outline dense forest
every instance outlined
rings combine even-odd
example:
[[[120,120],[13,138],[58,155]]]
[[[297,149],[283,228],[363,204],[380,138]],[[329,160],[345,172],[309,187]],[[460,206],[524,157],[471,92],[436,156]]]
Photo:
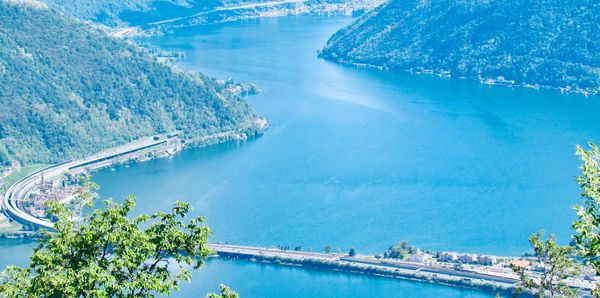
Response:
[[[587,0],[560,1],[556,0],[496,0],[484,1],[462,0],[439,0],[433,1],[411,0],[393,0],[377,8],[335,34],[328,42],[321,54],[325,58],[352,64],[365,64],[395,70],[406,70],[419,73],[426,73],[474,79],[482,82],[534,87],[548,87],[593,94],[600,93],[600,2]]]
[[[155,2],[162,2],[166,4],[171,4],[184,7],[188,5],[188,0],[164,0],[160,1],[150,0],[43,0],[53,7],[61,10],[71,15],[81,19],[104,23],[111,26],[121,23],[120,14],[126,11],[148,11],[154,8]]]
[[[373,8],[386,0],[304,0],[298,1],[276,0],[43,0],[51,6],[79,19],[92,21],[110,26],[125,26],[129,25],[166,31],[173,27],[188,26],[225,22],[268,15],[275,16],[306,14],[326,15],[347,14],[362,14],[366,10]]]
[[[0,165],[16,160],[25,163],[49,163],[82,156],[145,136],[180,130],[188,139],[200,139],[209,134],[237,129],[251,128],[257,116],[251,106],[214,79],[198,74],[190,74],[158,61],[154,56],[132,44],[108,36],[84,23],[66,16],[33,0],[0,0],[0,97]]]
[[[294,1],[278,0],[274,1],[270,0],[222,0],[222,5],[213,10],[205,10],[201,13],[192,14],[188,13],[180,14],[180,17],[164,23],[151,27],[164,31],[165,29],[217,23],[268,16],[311,15],[361,15],[366,11],[372,9],[386,0],[308,0]],[[125,18],[128,20],[134,19],[138,20],[146,18],[151,14],[144,12],[141,17],[131,18]],[[198,8],[198,5],[194,4],[191,10]],[[166,19],[162,15],[161,20]]]

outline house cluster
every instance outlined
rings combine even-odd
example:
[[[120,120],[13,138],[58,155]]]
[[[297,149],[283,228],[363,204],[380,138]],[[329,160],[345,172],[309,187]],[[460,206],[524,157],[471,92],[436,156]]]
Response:
[[[48,200],[57,199],[61,202],[66,202],[72,197],[76,190],[76,187],[67,185],[65,180],[62,179],[58,181],[50,180],[46,180],[42,179],[36,186],[31,193],[27,194],[26,201],[24,205],[32,215],[39,217],[44,217],[47,212],[47,208],[46,204]]]
[[[496,256],[487,255],[467,254],[461,254],[453,252],[440,252],[438,255],[438,261],[445,262],[459,262],[471,264],[494,265],[498,261]]]
[[[430,261],[432,256],[429,254],[424,253],[420,252],[415,253],[410,255],[409,256],[408,260],[412,262],[423,263]]]

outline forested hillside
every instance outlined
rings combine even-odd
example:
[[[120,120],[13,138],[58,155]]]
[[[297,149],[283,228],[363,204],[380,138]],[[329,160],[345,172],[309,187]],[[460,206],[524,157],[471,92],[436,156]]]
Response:
[[[587,0],[560,1],[556,0],[491,0],[487,1],[461,0],[392,0],[387,4],[378,8],[337,33],[329,41],[320,55],[333,60],[357,64],[367,64],[391,69],[462,77],[486,82],[535,87],[550,87],[596,95],[600,90],[600,2]]]
[[[120,21],[120,14],[125,11],[146,11],[152,8],[154,3],[160,1],[150,0],[43,0],[45,1],[55,8],[61,9],[71,15],[81,19],[94,21],[104,23],[108,25],[117,25]],[[186,0],[162,0],[161,2],[168,4],[172,4],[180,6],[185,6],[188,4]],[[206,0],[210,2],[215,0]]]
[[[267,16],[278,16],[308,14],[326,15],[341,14],[360,14],[380,4],[383,0],[42,0],[52,6],[82,20],[88,20],[111,26],[118,26],[129,25],[155,28],[161,30],[177,27],[216,23]]]
[[[159,62],[144,51],[126,42],[109,37],[81,22],[64,16],[55,10],[31,6],[22,2],[39,3],[32,0],[0,0],[0,96],[0,164],[15,160],[25,163],[49,163],[82,156],[145,136],[180,130],[186,138],[199,139],[209,134],[237,129],[248,129],[257,117],[251,106],[211,78],[198,74],[190,74]]]

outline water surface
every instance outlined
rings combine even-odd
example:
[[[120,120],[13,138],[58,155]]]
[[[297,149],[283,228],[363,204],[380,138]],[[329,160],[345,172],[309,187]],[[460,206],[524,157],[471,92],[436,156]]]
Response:
[[[354,246],[361,252],[379,252],[394,242],[404,239],[425,248],[501,254],[519,254],[528,251],[527,236],[542,227],[567,242],[573,213],[569,207],[578,201],[578,191],[574,179],[580,163],[574,154],[574,146],[598,139],[600,124],[598,99],[547,91],[486,86],[471,82],[375,71],[342,66],[317,58],[317,51],[333,32],[350,22],[350,18],[291,17],[256,20],[211,26],[188,28],[151,40],[154,44],[170,50],[184,51],[187,55],[183,68],[205,72],[218,78],[254,82],[264,91],[250,99],[259,112],[270,120],[271,127],[262,138],[242,144],[227,144],[204,149],[186,151],[171,159],[154,161],[94,175],[105,195],[121,197],[133,192],[140,197],[140,209],[146,212],[170,206],[175,199],[190,201],[215,230],[215,240],[254,245],[299,245],[317,250],[329,244],[344,251]]]
[[[569,225],[575,215],[569,207],[578,201],[578,190],[574,180],[579,162],[574,155],[575,145],[600,140],[599,97],[588,98],[545,91],[487,86],[465,81],[352,68],[317,59],[317,51],[336,30],[352,21],[348,18],[306,17],[285,17],[181,29],[149,41],[163,48],[185,52],[187,57],[181,68],[204,72],[218,78],[257,83],[264,92],[249,98],[260,114],[269,119],[271,127],[262,137],[248,142],[224,144],[207,148],[187,150],[172,157],[96,173],[93,178],[102,185],[101,194],[118,198],[131,194],[138,195],[138,211],[147,213],[170,207],[176,199],[191,202],[197,214],[204,215],[215,234],[212,240],[249,245],[288,245],[319,251],[327,245],[343,252],[354,246],[359,252],[374,253],[383,251],[388,245],[404,239],[425,249],[518,255],[529,250],[527,240],[530,234],[542,228],[567,242],[570,234]],[[185,287],[181,295],[192,297],[216,288],[217,283],[225,282],[247,297],[360,297],[369,296],[474,297],[487,294],[461,289],[388,279],[282,267],[234,261],[211,261],[205,270],[195,273],[194,285]],[[23,252],[32,246],[0,245],[3,265],[25,257],[8,257],[12,250]]]
[[[162,48],[186,52],[187,58],[181,67],[206,73],[221,79],[229,78],[258,84],[264,92],[249,99],[261,114],[269,119],[271,127],[263,137],[244,143],[233,143],[182,152],[175,157],[99,173],[94,178],[104,186],[103,194],[121,197],[133,192],[139,196],[140,210],[146,212],[169,207],[177,198],[191,202],[198,213],[204,215],[215,232],[214,241],[254,245],[286,245],[318,250],[329,244],[336,250],[346,251],[351,247],[370,253],[383,251],[389,244],[405,239],[423,248],[509,255],[519,255],[529,250],[527,237],[542,228],[568,242],[573,215],[570,207],[578,201],[578,190],[574,180],[579,162],[574,153],[574,145],[600,139],[600,118],[595,116],[600,106],[598,99],[547,91],[486,86],[471,82],[398,73],[387,73],[338,65],[316,58],[317,51],[332,33],[351,21],[347,18],[289,17],[183,29],[150,41]],[[351,276],[235,262],[219,262],[196,274],[193,290],[223,281],[245,294],[260,297],[278,297],[290,290],[289,296],[406,296],[470,296],[473,292],[393,280]]]

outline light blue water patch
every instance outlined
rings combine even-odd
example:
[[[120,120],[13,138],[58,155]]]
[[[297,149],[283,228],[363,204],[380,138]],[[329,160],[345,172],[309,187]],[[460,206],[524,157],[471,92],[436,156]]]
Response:
[[[25,266],[29,263],[30,257],[33,251],[37,244],[33,241],[22,239],[0,239],[0,268],[4,269],[5,268],[10,265]]]
[[[195,297],[201,297],[197,293],[216,292],[220,283],[224,283],[239,292],[240,296],[245,298],[274,297],[300,298],[309,297],[342,297],[346,298],[379,297],[467,297],[471,298],[488,297],[493,297],[493,293],[484,292],[468,289],[451,287],[411,281],[319,270],[248,262],[249,261],[221,260],[208,262],[206,267],[194,275],[194,285],[190,286],[187,285],[174,296]]]
[[[269,119],[271,127],[263,137],[244,144],[229,144],[184,152],[171,159],[154,161],[96,174],[95,179],[104,187],[103,194],[119,197],[132,193],[139,195],[141,208],[145,212],[169,207],[175,199],[190,201],[198,212],[206,216],[215,233],[216,240],[253,245],[299,245],[316,249],[329,245],[345,250],[354,247],[363,252],[380,252],[390,244],[405,239],[423,248],[517,255],[529,250],[527,237],[542,227],[567,243],[574,214],[570,207],[578,201],[578,190],[574,180],[579,162],[574,153],[575,145],[600,139],[599,97],[586,98],[578,95],[562,95],[558,92],[488,86],[466,81],[383,72],[337,65],[317,58],[317,51],[332,33],[351,21],[347,18],[290,17],[247,21],[213,26],[186,28],[150,41],[169,50],[185,51],[187,59],[180,67],[201,71],[220,78],[257,83],[264,92],[250,99],[261,115]]]

